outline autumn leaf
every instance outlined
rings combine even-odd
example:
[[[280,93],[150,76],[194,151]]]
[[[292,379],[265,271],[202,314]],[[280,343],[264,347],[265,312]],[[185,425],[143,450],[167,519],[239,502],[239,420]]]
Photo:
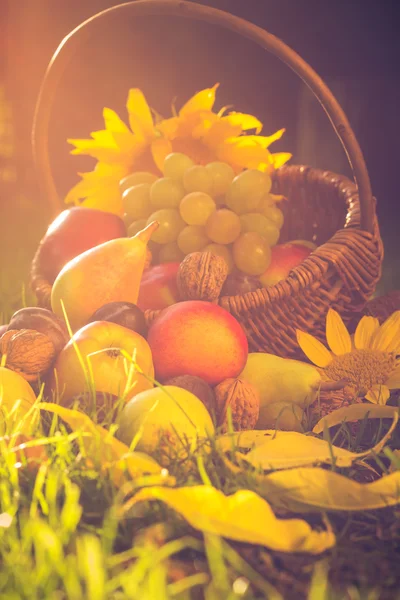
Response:
[[[247,454],[240,457],[255,467],[265,470],[279,469],[324,464],[335,464],[342,467],[349,467],[358,459],[364,458],[370,452],[365,452],[358,454],[349,451],[332,445],[325,441],[320,439],[295,432],[290,432],[278,431],[265,440],[264,444],[258,446]]]
[[[68,409],[56,404],[43,402],[38,405],[40,409],[56,414],[74,430],[82,432],[82,443],[89,460],[96,459],[101,466],[102,472],[109,471],[115,485],[120,486],[125,480],[124,474],[126,470],[132,478],[148,474],[162,475],[167,473],[156,461],[144,453],[138,452],[130,452],[129,447],[117,439],[107,430],[93,422],[89,416],[76,410]]]
[[[394,418],[394,426],[396,426],[398,420],[399,412],[397,407],[360,403],[352,405],[335,410],[323,417],[313,428],[313,432],[317,434],[324,431],[325,425],[329,428],[344,422],[349,422],[359,420],[366,418]]]
[[[359,511],[372,510],[397,505],[400,501],[400,470],[382,477],[376,481],[366,484],[362,484],[340,474],[320,468],[300,468],[284,471],[278,471],[258,477],[259,491],[273,506],[297,512],[310,512],[323,510],[332,511]]]
[[[373,454],[378,454],[383,448],[395,429],[399,418],[397,408],[377,405],[364,405],[358,404],[335,411],[322,419],[314,429],[314,433],[320,433],[324,427],[330,427],[351,419],[393,417],[393,422],[390,428],[383,438],[372,448],[361,453],[354,453],[331,444],[327,441],[308,435],[296,432],[271,430],[247,431],[221,436],[217,442],[217,447],[224,452],[233,451],[233,455],[238,463],[243,461],[263,470],[279,469],[326,464],[334,464],[340,467],[350,467],[355,461],[362,460]],[[234,464],[225,457],[226,464],[232,471],[237,471]],[[234,447],[251,449],[245,454],[236,451]]]
[[[205,533],[214,534],[237,541],[265,546],[274,550],[285,552],[301,552],[313,554],[321,553],[335,544],[335,537],[332,531],[315,531],[306,521],[299,519],[278,519],[267,502],[257,494],[249,490],[240,490],[230,496],[226,496],[220,491],[209,485],[200,485],[192,487],[170,488],[157,486],[144,488],[125,504],[123,508],[125,514],[140,502],[157,500],[163,502],[182,516],[192,527]]]

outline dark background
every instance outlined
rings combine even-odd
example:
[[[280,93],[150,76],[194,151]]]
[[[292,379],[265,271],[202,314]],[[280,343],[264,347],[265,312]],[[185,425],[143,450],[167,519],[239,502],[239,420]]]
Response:
[[[72,58],[60,84],[52,116],[49,144],[54,175],[61,197],[76,180],[76,172],[92,165],[87,159],[70,157],[66,137],[87,137],[90,131],[102,127],[101,110],[106,104],[125,117],[124,106],[129,87],[142,87],[151,106],[164,115],[169,113],[172,99],[176,96],[178,106],[196,90],[221,82],[217,103],[219,107],[234,101],[236,110],[256,114],[264,123],[264,133],[268,134],[283,126],[287,129],[284,138],[273,146],[274,150],[288,150],[294,154],[292,161],[351,175],[345,156],[322,109],[295,75],[283,64],[240,36],[206,24],[157,17],[136,23],[131,20],[123,20],[116,14],[87,41]],[[378,214],[386,251],[384,277],[394,287],[400,287],[397,233],[399,226],[399,192],[400,88],[398,75],[400,54],[398,0],[212,0],[200,2],[232,13],[253,22],[279,37],[300,54],[328,84],[348,116],[364,153],[378,205]],[[35,101],[46,66],[61,39],[83,20],[101,10],[117,4],[111,0],[11,0],[7,2],[0,2],[5,32],[2,69],[14,110],[19,182],[31,190],[33,201],[46,212],[46,204],[35,185],[30,148],[30,133]]]

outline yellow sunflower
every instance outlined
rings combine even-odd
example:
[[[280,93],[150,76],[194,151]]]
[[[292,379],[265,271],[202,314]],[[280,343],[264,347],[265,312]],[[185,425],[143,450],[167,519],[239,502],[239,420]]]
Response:
[[[258,135],[262,129],[262,123],[252,115],[233,112],[226,114],[226,108],[215,114],[213,110],[218,83],[213,87],[200,91],[187,101],[176,116],[155,122],[150,108],[142,92],[138,89],[130,89],[126,106],[129,119],[129,128],[114,111],[108,108],[102,110],[106,129],[91,133],[91,139],[68,139],[74,147],[72,154],[90,155],[98,161],[94,170],[88,173],[80,173],[81,179],[67,194],[66,203],[80,204],[123,215],[123,210],[118,181],[134,171],[145,170],[159,174],[166,156],[172,152],[184,152],[200,165],[217,160],[229,163],[238,172],[245,168],[256,168],[264,171],[276,169],[292,158],[290,153],[270,153],[267,147],[283,135],[284,128],[267,137]],[[250,130],[256,130],[256,135],[242,135]]]
[[[322,370],[322,375],[325,380],[346,382],[346,392],[354,396],[364,397],[369,401],[376,404],[385,404],[389,398],[391,389],[400,389],[400,311],[395,311],[380,327],[378,319],[365,315],[360,321],[353,336],[350,335],[339,314],[332,309],[328,310],[326,325],[326,337],[330,351],[319,341],[313,335],[297,330],[297,340],[302,350],[311,361]]]

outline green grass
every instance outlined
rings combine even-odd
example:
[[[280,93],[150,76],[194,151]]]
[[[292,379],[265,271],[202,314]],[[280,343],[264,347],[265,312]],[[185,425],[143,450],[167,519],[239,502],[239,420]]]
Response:
[[[4,448],[0,446],[0,597],[6,599],[46,599],[97,600],[130,598],[139,600],[168,599],[194,600],[303,598],[309,600],[369,599],[373,600],[395,598],[400,581],[397,563],[400,546],[400,508],[349,514],[331,514],[327,517],[337,536],[337,547],[320,557],[273,552],[263,547],[233,542],[208,533],[204,535],[193,529],[175,513],[159,503],[144,504],[139,510],[121,517],[120,507],[141,487],[153,484],[150,476],[131,481],[120,491],[97,466],[88,466],[78,436],[56,418],[44,413],[42,424],[47,436],[37,429],[38,443],[45,444],[48,456],[46,461],[24,461],[16,468]],[[182,462],[176,455],[173,447],[160,447],[153,456],[162,463],[169,462],[169,469],[178,486],[210,483],[228,495],[242,488],[260,492],[256,475],[249,468],[234,476],[228,469],[211,438],[211,452],[201,448]],[[359,434],[343,426],[334,443],[358,452],[381,437],[387,424],[368,422]],[[391,463],[384,451],[369,464],[386,472]],[[355,479],[367,481],[371,474],[358,468],[342,470]],[[326,515],[312,514],[306,518],[314,525],[321,524]],[[391,440],[391,448],[400,448],[400,433],[396,432]],[[106,415],[105,426],[110,427],[110,415]]]
[[[398,565],[400,546],[400,507],[354,514],[312,514],[305,517],[312,525],[321,525],[327,517],[337,536],[337,546],[322,556],[313,556],[273,552],[264,547],[235,542],[210,534],[204,535],[192,528],[175,513],[159,503],[145,504],[134,514],[121,518],[119,509],[138,489],[152,483],[151,477],[133,480],[122,490],[118,490],[98,466],[89,466],[85,461],[80,438],[59,420],[45,413],[42,418],[43,433],[38,429],[33,444],[44,444],[47,454],[47,460],[23,460],[16,466],[8,453],[5,442],[0,440],[0,598],[6,600],[236,600],[277,599],[300,600],[400,600],[400,576]],[[22,195],[15,184],[3,182],[0,186],[0,323],[5,323],[16,309],[36,302],[28,286],[30,262],[46,226],[41,197],[34,185]],[[170,474],[175,477],[177,485],[193,485],[207,481],[228,495],[242,488],[260,492],[257,478],[249,468],[235,475],[228,469],[211,440],[212,451],[199,450],[184,461],[165,445],[156,452],[155,458],[163,462],[168,458]],[[356,430],[344,426],[335,438],[335,444],[356,451],[363,451],[383,435],[386,425],[377,421]],[[370,464],[381,474],[391,466],[399,468],[395,455],[388,453],[387,447]],[[367,482],[372,475],[358,467],[342,471],[355,479]],[[397,431],[388,444],[391,450],[400,448],[400,435]],[[105,426],[109,427],[116,414],[105,414]]]
[[[220,600],[277,598],[306,600],[390,600],[399,598],[400,580],[398,557],[400,550],[400,509],[388,509],[367,513],[328,515],[338,539],[337,546],[322,558],[273,552],[268,549],[201,534],[190,527],[172,511],[155,503],[147,506],[140,518],[117,520],[116,511],[125,498],[96,468],[87,468],[77,442],[66,427],[56,428],[57,420],[45,419],[45,423],[53,425],[46,431],[48,459],[36,472],[23,466],[15,470],[2,452],[0,459],[0,513],[12,515],[10,527],[0,527],[0,598],[7,600],[82,600],[137,599]],[[0,312],[5,322],[21,304],[33,305],[34,300],[27,285],[30,262],[44,227],[35,209],[21,197],[15,196],[7,211],[9,220],[0,219]],[[214,452],[204,455],[204,469],[213,485],[228,494],[244,488],[258,491],[256,479],[249,469],[234,477]],[[362,433],[344,427],[334,443],[358,452],[370,446],[381,434],[378,423],[368,423]],[[180,485],[191,485],[202,481],[196,456],[183,463],[173,455],[170,471]],[[383,451],[373,465],[380,472],[391,463]],[[346,472],[357,480],[366,480],[370,475],[358,468]],[[400,448],[400,438],[398,434],[390,441],[390,449]],[[146,482],[133,482],[127,497]],[[312,523],[322,523],[320,514],[306,517]],[[156,458],[165,459],[161,452]]]

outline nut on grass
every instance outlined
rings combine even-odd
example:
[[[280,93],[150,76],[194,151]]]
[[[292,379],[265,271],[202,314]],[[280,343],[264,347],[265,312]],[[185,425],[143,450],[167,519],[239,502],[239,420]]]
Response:
[[[1,358],[5,357],[5,366],[10,369],[18,373],[29,382],[35,382],[44,375],[51,367],[56,357],[56,351],[53,343],[47,335],[34,330],[26,329],[20,330],[9,330],[0,338],[0,354]]]
[[[220,256],[215,255],[209,252],[195,252],[186,256],[180,265],[177,277],[178,289],[183,300],[200,300],[212,302],[216,302],[220,295],[223,286],[228,274],[228,266],[225,260]]]
[[[254,429],[258,419],[259,414],[260,400],[259,395],[256,389],[253,385],[242,379],[228,378],[217,385],[214,389],[216,405],[217,421],[217,426],[221,427],[223,432],[227,430],[228,422],[228,410],[230,409],[231,413],[232,423],[234,430],[239,430]]]

